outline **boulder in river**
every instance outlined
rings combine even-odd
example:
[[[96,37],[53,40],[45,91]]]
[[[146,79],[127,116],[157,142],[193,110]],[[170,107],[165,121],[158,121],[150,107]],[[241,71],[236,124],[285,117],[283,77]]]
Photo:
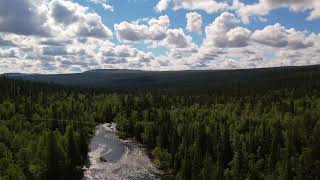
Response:
[[[104,157],[100,157],[99,160],[102,162],[108,162]]]

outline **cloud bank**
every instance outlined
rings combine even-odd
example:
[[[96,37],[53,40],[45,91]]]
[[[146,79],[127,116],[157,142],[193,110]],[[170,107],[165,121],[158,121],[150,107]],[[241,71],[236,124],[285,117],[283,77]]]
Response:
[[[319,17],[319,1],[309,0],[302,2],[294,0],[264,0],[250,5],[234,0],[232,4],[221,1],[207,0],[161,0],[156,4],[155,11],[164,13],[156,17],[146,17],[132,21],[121,21],[108,26],[104,24],[101,16],[87,7],[71,1],[61,0],[12,0],[8,1],[0,1],[0,72],[60,73],[79,72],[92,69],[111,68],[122,68],[152,70],[210,69],[249,68],[316,64],[320,63],[320,34],[289,28],[277,22],[251,31],[244,23],[250,23],[250,17],[257,16],[264,16],[274,9],[286,7],[295,12],[304,11],[308,13],[308,20],[313,20]],[[187,10],[183,17],[185,21],[181,28],[174,24],[175,19],[164,14],[169,7],[177,11],[182,9]],[[205,23],[203,13],[216,13],[216,17]],[[103,0],[89,0],[99,5],[109,5],[109,1]],[[193,37],[200,37],[202,41],[198,42]]]

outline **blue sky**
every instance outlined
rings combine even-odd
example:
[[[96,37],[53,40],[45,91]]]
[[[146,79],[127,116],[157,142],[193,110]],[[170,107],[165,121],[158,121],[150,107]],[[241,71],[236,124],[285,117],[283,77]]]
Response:
[[[42,0],[12,0],[0,2],[0,62],[0,72],[36,72],[45,73],[78,72],[98,68],[122,68],[152,70],[210,69],[250,68],[279,66],[320,64],[320,2],[316,0],[295,1],[289,0]],[[16,9],[7,13],[5,9]]]
[[[184,28],[186,25],[186,13],[190,12],[190,10],[181,9],[177,10],[169,9],[163,12],[157,12],[155,8],[159,0],[109,0],[108,3],[113,6],[114,10],[113,12],[104,10],[101,5],[85,0],[75,0],[73,1],[91,8],[91,10],[98,13],[102,18],[103,23],[111,27],[115,24],[124,21],[134,21],[138,19],[156,17],[163,15],[167,15],[172,18],[170,26],[173,28]],[[253,17],[253,22],[241,25],[251,30],[262,29],[267,26],[279,23],[288,28],[293,28],[302,31],[307,31],[316,33],[320,33],[320,18],[312,21],[306,21],[309,12],[308,10],[297,13],[289,10],[289,8],[280,8],[272,10],[268,15],[265,16],[266,21],[260,21]],[[209,24],[222,13],[221,12],[209,13],[203,10],[195,10],[191,11],[201,14],[204,26]],[[190,35],[196,44],[201,45],[203,36],[198,33],[187,33],[186,34]],[[259,0],[243,0],[242,2],[246,4],[252,4],[259,3]],[[155,53],[160,54],[167,51],[163,48],[157,50],[149,49]],[[145,50],[148,48],[141,43],[135,47]],[[234,10],[228,10],[231,12],[237,12]],[[226,1],[231,4],[232,4],[232,1]]]
[[[110,27],[117,23],[124,21],[134,21],[138,19],[149,17],[157,17],[161,15],[167,15],[172,18],[171,23],[171,28],[184,28],[186,24],[186,13],[190,12],[190,10],[181,9],[177,10],[168,9],[163,12],[157,12],[154,8],[160,0],[109,0],[108,3],[112,5],[114,9],[113,12],[104,10],[101,5],[91,2],[87,0],[73,0],[73,1],[88,7],[93,11],[99,14],[102,18],[103,23]],[[255,20],[251,23],[242,26],[246,27],[251,30],[261,29],[268,25],[279,23],[283,25],[288,28],[294,28],[300,31],[308,31],[318,33],[320,32],[320,18],[310,21],[306,20],[310,11],[310,10],[303,11],[298,13],[290,11],[289,8],[280,8],[273,10],[267,15],[265,17],[267,21],[263,21]],[[202,15],[203,22],[204,26],[210,24],[215,18],[221,14],[221,12],[218,12],[209,14],[202,10],[196,10],[191,12],[197,12]],[[202,42],[201,37],[196,33],[190,33],[196,43],[200,44]],[[259,2],[256,0],[243,0],[242,2],[246,4],[252,4]],[[230,10],[230,12],[235,12],[234,10]]]
[[[93,11],[97,12],[102,18],[105,24],[111,27],[116,23],[123,21],[133,21],[140,18],[151,17],[156,17],[160,15],[167,15],[174,18],[171,22],[172,28],[185,27],[186,21],[185,14],[191,11],[189,10],[182,9],[176,10],[169,9],[163,12],[157,12],[153,9],[160,0],[110,0],[109,2],[114,8],[114,12],[107,11],[103,9],[100,5],[94,3],[87,0],[75,0],[73,1],[88,7]],[[280,8],[271,11],[266,17],[267,21],[266,22],[260,21],[255,21],[251,23],[246,25],[247,28],[255,30],[272,24],[279,23],[289,28],[294,28],[301,31],[305,30],[318,33],[320,32],[320,18],[310,21],[306,20],[310,11],[310,10],[303,11],[298,13],[290,11],[288,8]],[[197,12],[201,14],[203,19],[204,25],[211,23],[221,12],[209,14],[202,10],[197,10],[192,12]],[[259,2],[256,0],[242,0],[246,4],[253,4]]]

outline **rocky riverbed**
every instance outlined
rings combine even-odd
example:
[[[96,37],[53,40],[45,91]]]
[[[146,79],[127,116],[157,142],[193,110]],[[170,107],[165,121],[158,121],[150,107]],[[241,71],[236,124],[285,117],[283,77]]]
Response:
[[[162,172],[152,163],[148,157],[144,148],[138,143],[132,140],[124,140],[120,139],[117,135],[116,124],[112,123],[105,123],[97,126],[95,134],[90,143],[89,154],[90,166],[84,168],[84,179],[89,180],[115,180],[119,179],[123,180],[127,179],[134,180],[147,180],[160,179],[160,175]]]

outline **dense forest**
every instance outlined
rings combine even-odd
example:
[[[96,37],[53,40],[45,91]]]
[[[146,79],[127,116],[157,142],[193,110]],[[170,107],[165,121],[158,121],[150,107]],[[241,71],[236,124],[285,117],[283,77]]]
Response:
[[[254,180],[265,179],[294,180],[315,180],[320,179],[320,77],[306,73],[298,73],[285,82],[282,78],[272,77],[263,88],[255,83],[247,83],[245,89],[242,85],[224,86],[222,82],[218,88],[207,89],[205,93],[193,93],[189,94],[181,87],[180,91],[175,88],[175,93],[161,89],[125,91],[118,92],[100,89],[87,89],[9,79],[5,77],[0,78],[0,179],[33,179],[81,179],[83,174],[82,169],[87,162],[88,143],[94,132],[95,126],[100,123],[109,122],[116,122],[119,135],[124,138],[134,138],[145,146],[154,162],[167,173],[166,178],[172,179],[235,180],[249,179]]]
[[[4,78],[0,78],[0,180],[41,179],[50,179],[54,180],[61,179],[81,179],[82,175],[82,167],[87,161],[88,142],[95,125],[93,111],[89,106],[90,101],[83,95],[77,94],[73,94],[57,87],[47,85],[9,80]]]

